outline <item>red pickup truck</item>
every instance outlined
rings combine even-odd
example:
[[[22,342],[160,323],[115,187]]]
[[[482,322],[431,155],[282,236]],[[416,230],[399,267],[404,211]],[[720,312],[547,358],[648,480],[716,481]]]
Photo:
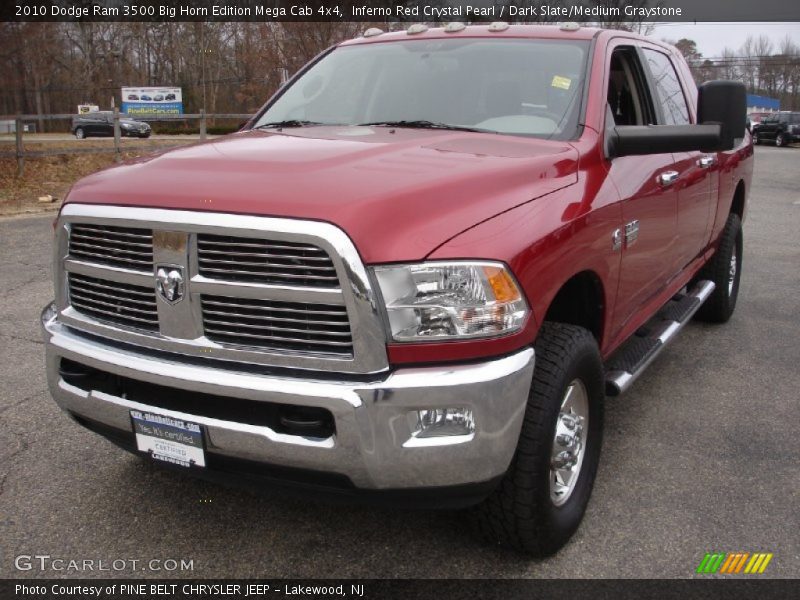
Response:
[[[68,195],[55,226],[55,300],[42,314],[50,389],[56,401],[74,420],[140,456],[209,479],[285,486],[303,492],[435,507],[464,507],[487,538],[539,556],[556,552],[577,529],[589,499],[600,457],[604,399],[623,393],[692,316],[724,323],[735,309],[742,264],[742,228],[753,165],[753,148],[745,127],[744,86],[734,82],[711,82],[696,89],[682,55],[668,45],[629,33],[577,27],[453,23],[439,29],[416,25],[395,34],[373,30],[324,52],[296,75],[236,134],[128,162],[78,181]]]

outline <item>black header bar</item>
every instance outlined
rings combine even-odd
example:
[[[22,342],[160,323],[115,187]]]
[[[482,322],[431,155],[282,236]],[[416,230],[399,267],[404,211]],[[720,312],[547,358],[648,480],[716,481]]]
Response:
[[[418,22],[437,23],[453,21],[476,22],[494,21],[551,23],[568,21],[587,22],[685,22],[800,21],[800,2],[795,0],[588,0],[156,0],[4,0],[0,5],[0,22],[68,22],[113,21],[126,22],[249,21],[319,22],[352,21],[376,23],[403,23]]]

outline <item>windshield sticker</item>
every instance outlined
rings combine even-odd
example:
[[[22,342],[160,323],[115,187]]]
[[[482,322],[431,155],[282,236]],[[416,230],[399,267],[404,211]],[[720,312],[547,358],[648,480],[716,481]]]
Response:
[[[551,87],[560,88],[560,89],[569,90],[571,85],[571,79],[557,75],[552,78]]]

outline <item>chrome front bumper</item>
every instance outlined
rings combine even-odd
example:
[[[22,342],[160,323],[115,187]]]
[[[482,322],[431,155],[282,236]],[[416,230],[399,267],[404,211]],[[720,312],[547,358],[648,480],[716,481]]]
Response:
[[[130,409],[150,411],[204,425],[208,452],[231,458],[347,476],[355,487],[370,490],[387,490],[447,487],[486,482],[501,476],[508,468],[518,440],[534,369],[534,351],[529,348],[496,360],[466,365],[399,369],[376,376],[378,381],[318,381],[236,371],[235,363],[228,369],[181,361],[177,355],[142,353],[80,334],[59,322],[53,304],[42,312],[42,326],[46,349],[48,381],[51,393],[61,408],[69,413],[130,434],[132,430]],[[279,433],[269,428],[174,411],[139,403],[99,391],[83,390],[68,383],[59,375],[59,365],[62,358],[135,380],[207,394],[283,404],[320,407],[333,413],[336,433],[326,440]],[[472,409],[475,421],[474,435],[421,439],[413,438],[408,413],[416,409],[463,407]]]

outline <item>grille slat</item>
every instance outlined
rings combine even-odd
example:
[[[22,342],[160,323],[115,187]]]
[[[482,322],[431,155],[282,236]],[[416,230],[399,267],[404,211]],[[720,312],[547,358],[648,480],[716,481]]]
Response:
[[[273,323],[269,324],[255,324],[239,322],[235,322],[206,318],[204,323],[213,325],[220,326],[230,329],[239,329],[261,331],[259,330],[295,333],[310,334],[317,336],[350,338],[349,326],[347,331],[342,332],[304,328],[298,328],[284,327]]]
[[[152,241],[152,231],[145,229],[125,228],[109,226],[100,226],[74,225],[72,231],[76,231],[85,232],[90,235],[95,234],[99,234],[117,236],[125,238],[139,238]]]
[[[321,288],[337,288],[339,283],[335,267],[330,257],[322,248],[308,244],[263,239],[205,234],[199,234],[197,240],[199,273],[210,278],[229,280],[235,282],[248,282]]]
[[[232,297],[204,295],[201,299],[205,334],[210,339],[218,343],[323,353],[352,356],[352,336],[345,306],[285,302],[259,299],[241,299]],[[341,321],[330,319],[337,316]]]
[[[292,338],[269,335],[238,332],[234,335],[237,337],[244,337],[277,342],[288,342],[294,344],[309,345],[308,340],[300,338]],[[347,347],[353,346],[348,342],[342,342],[322,340],[315,340],[313,345],[323,345]],[[206,329],[207,333],[223,335],[230,335],[230,333],[222,330]]]
[[[70,230],[69,254],[72,258],[98,264],[133,269],[139,271],[152,271],[153,263],[152,231],[146,229],[124,228],[120,227],[95,225],[91,226],[74,224]]]
[[[206,275],[209,273],[217,273],[231,276],[231,279],[243,279],[241,276],[245,275],[253,281],[272,283],[278,283],[278,279],[292,280],[293,285],[300,281],[308,281],[311,277],[297,274],[283,273],[279,276],[267,275],[263,275],[261,270],[242,270],[234,269],[205,267],[201,261],[200,266],[200,273]],[[320,281],[325,284],[320,286],[318,282],[315,287],[332,287],[329,283],[338,283],[338,277],[334,276],[324,276],[314,275],[313,277],[316,282]]]
[[[309,271],[321,271],[326,274],[336,277],[335,271],[332,267],[326,266],[287,264],[280,264],[270,261],[269,266],[283,269]],[[264,262],[256,262],[233,260],[226,260],[210,259],[205,257],[200,259],[201,264],[222,265],[230,265],[246,267],[264,267]]]
[[[304,323],[316,325],[337,326],[349,327],[347,320],[337,321],[327,321],[323,320],[309,319],[266,316],[259,316],[230,312],[211,310],[206,307],[204,314],[224,317],[257,320],[265,320],[271,322],[300,323]]]
[[[331,262],[328,256],[302,256],[295,254],[280,254],[264,252],[264,253],[245,252],[222,250],[213,250],[205,248],[203,250],[204,255],[212,255],[219,254],[225,256],[242,256],[247,258],[251,258],[255,257],[271,259],[271,258],[287,260],[300,260],[310,262]]]
[[[106,301],[87,296],[75,289],[73,289],[71,293],[72,299],[87,303],[92,303],[120,310],[121,311],[126,311],[152,316],[153,310],[138,308],[128,305],[126,300],[119,299],[115,302],[110,303]]]
[[[228,248],[233,244],[240,247],[268,249],[275,250],[286,250],[303,251],[315,253],[325,256],[325,252],[321,249],[315,246],[311,245],[288,242],[275,243],[271,242],[253,240],[251,241],[240,241],[243,240],[249,240],[252,238],[236,238],[224,236],[201,235],[198,240],[201,245],[206,246],[220,246]]]
[[[68,279],[70,303],[79,312],[98,319],[136,328],[157,331],[159,327],[155,293],[154,289],[69,273]]]
[[[204,304],[211,306],[219,306],[229,308],[242,308],[251,309],[259,311],[284,312],[296,312],[300,310],[307,314],[331,316],[342,316],[346,318],[346,314],[342,308],[337,306],[332,308],[337,310],[324,310],[299,308],[291,303],[281,303],[287,306],[270,306],[268,307],[255,304],[247,304],[248,299],[244,298],[233,298],[234,302],[225,302],[217,300],[212,300],[208,296],[203,299]],[[322,305],[302,305],[305,306],[324,306]],[[260,302],[256,299],[255,302]]]
[[[118,289],[111,285],[107,285],[86,279],[82,279],[81,284],[84,286],[88,286],[92,288],[114,291]],[[126,293],[135,295],[143,297],[143,298],[154,297],[153,293],[150,291],[139,291],[130,289],[126,289]]]
[[[122,240],[103,237],[93,237],[78,233],[72,233],[72,234],[70,239],[80,241],[82,244],[84,239],[88,242],[118,244]],[[133,246],[147,248],[152,247],[152,243],[140,242],[135,242],[127,240],[124,243],[128,246]]]

